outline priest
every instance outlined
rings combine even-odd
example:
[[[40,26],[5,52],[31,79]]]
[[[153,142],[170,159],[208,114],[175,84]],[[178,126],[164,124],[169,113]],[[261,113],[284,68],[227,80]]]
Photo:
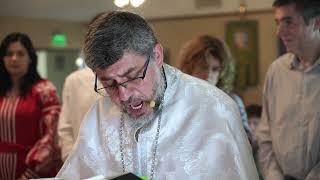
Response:
[[[241,123],[239,111],[236,104],[225,93],[205,82],[183,73],[175,68],[163,63],[163,47],[158,41],[151,27],[141,16],[128,12],[116,11],[102,14],[90,24],[86,35],[84,49],[86,64],[92,69],[96,76],[94,90],[105,97],[98,100],[91,108],[87,114],[81,126],[77,142],[57,177],[69,180],[90,178],[95,176],[110,179],[128,173],[147,179],[196,179],[243,180],[257,180],[258,178],[249,144]]]

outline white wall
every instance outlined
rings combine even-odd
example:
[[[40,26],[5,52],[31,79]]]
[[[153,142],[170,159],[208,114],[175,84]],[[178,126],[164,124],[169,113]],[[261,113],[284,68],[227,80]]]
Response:
[[[46,78],[48,77],[47,74],[47,55],[46,51],[37,51],[38,59],[38,64],[37,69],[40,74],[40,75],[42,78]]]

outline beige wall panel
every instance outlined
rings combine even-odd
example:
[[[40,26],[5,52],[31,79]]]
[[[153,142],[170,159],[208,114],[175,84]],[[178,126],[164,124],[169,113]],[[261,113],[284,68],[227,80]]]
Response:
[[[38,48],[51,48],[50,44],[51,36],[53,32],[59,32],[65,34],[67,37],[67,49],[78,49],[82,47],[84,36],[85,29],[83,23],[65,22],[61,21],[45,20],[41,20],[29,19],[10,17],[0,17],[0,39],[2,40],[8,33],[17,31],[27,33],[31,37],[35,47]]]

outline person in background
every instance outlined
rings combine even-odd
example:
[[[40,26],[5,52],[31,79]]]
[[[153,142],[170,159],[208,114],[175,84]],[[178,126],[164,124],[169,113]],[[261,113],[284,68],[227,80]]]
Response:
[[[225,43],[219,39],[208,35],[200,35],[185,43],[181,49],[179,53],[178,60],[181,64],[180,69],[184,72],[198,78],[202,79],[224,91],[226,93],[237,103],[240,113],[243,126],[245,130],[250,141],[252,136],[249,126],[244,104],[241,98],[233,92],[234,87],[235,71],[235,63],[233,58],[228,48]]]
[[[252,133],[252,144],[253,154],[255,155],[257,153],[258,149],[258,144],[256,134],[256,129],[259,123],[261,118],[262,108],[261,106],[256,104],[253,104],[246,107],[246,111],[247,113],[249,126]]]
[[[263,106],[261,122],[259,124],[257,130],[259,149],[258,153],[260,166],[265,180],[316,180],[320,179],[320,86],[320,0],[275,0],[273,3],[275,20],[277,28],[276,32],[284,44],[288,53],[284,54],[271,64],[268,70],[264,84],[262,106]]]
[[[77,138],[80,126],[83,119],[85,115],[93,103],[100,97],[92,88],[94,84],[95,80],[95,75],[90,68],[88,68],[83,59],[83,51],[80,56],[83,62],[83,69],[78,70],[72,73],[66,77],[65,82],[63,87],[62,98],[62,107],[61,112],[59,117],[58,132],[59,140],[59,144],[61,148],[62,158],[64,162],[69,154]],[[89,24],[99,17],[103,13],[99,13],[90,20]]]
[[[95,76],[91,69],[86,67],[72,73],[66,77],[63,89],[62,96],[62,103],[63,101],[61,112],[59,117],[58,130],[59,140],[59,144],[61,148],[62,155],[62,159],[65,160],[70,152],[73,146],[78,135],[79,128],[82,121],[85,115],[93,103],[100,97],[92,88],[94,84]]]
[[[35,50],[29,37],[25,34],[17,32],[18,33],[12,33],[6,36],[1,43],[0,50],[0,146],[0,179],[7,180],[26,179],[44,177],[53,177],[61,166],[60,153],[60,149],[58,148],[56,139],[58,118],[60,110],[60,105],[55,86],[47,80],[41,78],[37,71],[37,56]]]
[[[113,11],[101,15],[90,24],[85,39],[84,51],[86,64],[92,69],[96,76],[96,82],[93,89],[104,97],[99,99],[90,109],[82,123],[76,144],[57,176],[66,180],[80,179],[98,176],[106,179],[126,174],[130,172],[140,177],[159,180],[166,179],[185,179],[256,180],[258,177],[248,142],[244,133],[236,105],[231,98],[216,88],[198,79],[183,73],[175,68],[163,63],[163,49],[149,24],[141,17],[133,13],[121,11]]]
[[[258,171],[260,179],[261,180],[263,179],[260,169],[258,161],[257,153],[258,151],[258,143],[256,135],[256,129],[259,123],[261,118],[262,108],[261,106],[256,104],[253,104],[246,107],[246,111],[248,116],[248,121],[250,129],[252,132],[252,140],[251,144],[254,158]]]

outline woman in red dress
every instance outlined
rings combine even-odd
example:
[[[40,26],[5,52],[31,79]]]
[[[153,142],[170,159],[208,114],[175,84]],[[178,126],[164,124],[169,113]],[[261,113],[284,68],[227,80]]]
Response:
[[[37,71],[37,55],[30,39],[26,34],[20,33],[12,33],[5,37],[0,46],[0,142],[0,180],[30,179],[28,178],[53,177],[60,167],[61,163],[60,158],[60,151],[57,145],[56,136],[57,122],[60,110],[60,105],[54,85],[47,80],[41,78]]]

